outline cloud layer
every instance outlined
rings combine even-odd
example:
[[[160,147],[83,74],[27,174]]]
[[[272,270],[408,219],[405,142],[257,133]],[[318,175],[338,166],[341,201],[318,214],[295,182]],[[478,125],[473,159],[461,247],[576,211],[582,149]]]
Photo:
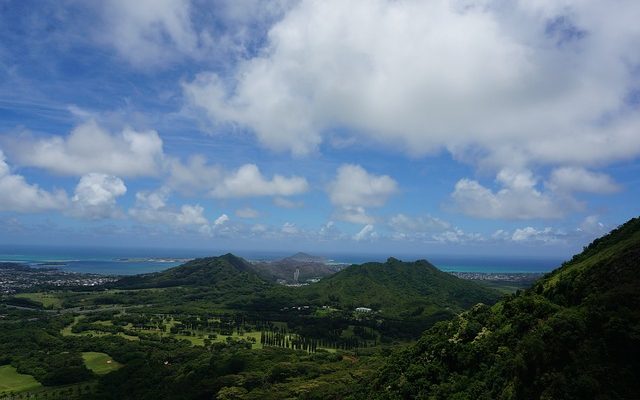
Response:
[[[0,149],[0,211],[11,211],[29,213],[51,210],[60,210],[66,208],[68,204],[67,194],[63,191],[50,192],[42,189],[37,185],[28,183],[23,176],[11,173],[9,166],[6,162],[4,154]]]
[[[163,154],[162,141],[156,131],[148,131],[140,132],[127,128],[117,133],[112,133],[100,126],[95,121],[91,120],[79,125],[72,130],[68,136],[53,136],[41,139],[24,135],[20,137],[6,140],[8,147],[11,151],[12,158],[20,165],[44,168],[57,174],[81,176],[90,173],[99,173],[110,174],[125,177],[148,176],[155,176],[159,174]]]
[[[72,208],[71,213],[74,215],[94,219],[117,217],[122,214],[116,207],[116,201],[118,197],[122,196],[126,193],[127,189],[123,181],[118,177],[97,173],[91,173],[82,177],[75,189],[75,193],[71,200],[72,204]]]
[[[184,93],[192,105],[205,111],[214,124],[231,123],[249,127],[265,146],[302,155],[314,151],[334,126],[344,127],[359,136],[415,154],[427,154],[445,147],[457,156],[502,167],[536,163],[594,165],[640,155],[640,112],[627,102],[629,88],[637,87],[640,79],[634,71],[640,63],[640,30],[635,22],[640,18],[640,4],[627,0],[622,7],[611,7],[604,3],[575,1],[506,3],[491,0],[478,3],[459,1],[390,1],[349,2],[337,1],[302,1],[270,29],[264,50],[238,64],[231,82],[214,72],[207,72],[184,84]]]
[[[339,167],[334,180],[329,183],[327,190],[331,203],[339,207],[335,217],[338,219],[354,223],[363,224],[371,224],[375,219],[367,214],[365,207],[378,207],[383,206],[391,195],[397,192],[398,188],[396,181],[387,175],[375,175],[368,172],[360,166],[352,164],[346,164]]]

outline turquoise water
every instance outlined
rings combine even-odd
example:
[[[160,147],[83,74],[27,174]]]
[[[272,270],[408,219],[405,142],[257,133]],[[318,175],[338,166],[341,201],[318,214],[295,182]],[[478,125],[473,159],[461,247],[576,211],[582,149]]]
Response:
[[[70,248],[35,246],[0,246],[0,261],[23,262],[33,266],[40,266],[48,264],[66,271],[114,275],[129,275],[156,272],[182,264],[188,259],[225,254],[229,251],[194,249],[146,249],[116,248]],[[449,256],[435,255],[405,255],[396,257],[405,261],[412,261],[418,259],[427,259],[442,270],[456,272],[529,273],[542,273],[550,271],[560,265],[562,260],[555,258],[538,258]],[[335,263],[350,264],[358,264],[371,261],[385,261],[388,256],[369,254],[317,254]],[[288,256],[296,252],[276,252],[238,251],[233,253],[250,260],[273,260]]]

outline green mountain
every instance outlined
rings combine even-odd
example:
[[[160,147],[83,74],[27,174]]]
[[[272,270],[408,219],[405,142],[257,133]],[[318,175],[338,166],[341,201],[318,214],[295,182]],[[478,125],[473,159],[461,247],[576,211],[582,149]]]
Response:
[[[543,278],[529,290],[513,295],[491,307],[479,305],[449,321],[439,323],[425,333],[418,343],[393,356],[375,379],[370,398],[481,399],[637,399],[640,391],[640,218],[635,218],[586,247],[583,252]]]
[[[320,303],[351,309],[358,307],[368,307],[386,317],[417,318],[440,313],[451,315],[480,302],[493,304],[499,297],[499,293],[483,287],[475,283],[463,280],[441,271],[427,261],[403,262],[394,258],[390,258],[384,263],[371,262],[360,265],[352,265],[333,275],[322,280],[316,284],[300,289],[306,297]]]
[[[211,289],[241,290],[245,288],[252,289],[263,288],[270,285],[255,273],[251,264],[241,258],[229,253],[221,256],[195,259],[179,266],[155,273],[130,276],[121,279],[112,286],[121,289],[161,288],[174,287],[205,287]]]

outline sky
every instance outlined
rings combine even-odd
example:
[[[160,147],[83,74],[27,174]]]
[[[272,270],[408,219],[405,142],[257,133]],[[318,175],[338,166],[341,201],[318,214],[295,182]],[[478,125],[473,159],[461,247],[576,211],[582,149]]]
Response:
[[[607,2],[583,0],[524,1],[482,0],[256,1],[145,0],[63,1],[0,0],[0,244],[266,250],[408,254],[570,256],[595,238],[640,213],[640,3],[635,0]]]

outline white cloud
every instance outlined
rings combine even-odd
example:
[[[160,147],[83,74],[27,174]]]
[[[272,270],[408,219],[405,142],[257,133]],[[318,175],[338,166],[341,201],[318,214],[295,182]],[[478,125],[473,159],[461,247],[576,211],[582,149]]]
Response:
[[[194,55],[199,50],[200,38],[193,28],[190,15],[191,9],[189,0],[139,0],[135,1],[119,0],[109,0],[102,3],[105,29],[99,40],[111,44],[118,52],[122,56],[136,66],[143,67],[150,65],[158,65],[172,61],[178,55]]]
[[[30,184],[20,175],[12,174],[8,164],[6,163],[4,153],[0,149],[0,211],[12,211],[25,213],[40,212],[50,210],[58,210],[65,209],[68,205],[68,199],[66,193],[62,190],[51,192],[41,189],[38,185]]]
[[[331,203],[339,207],[333,216],[337,219],[358,224],[372,224],[375,219],[371,216],[367,214],[365,207],[379,207],[385,204],[388,198],[397,191],[397,183],[390,177],[386,175],[376,175],[368,173],[365,169],[358,165],[348,164],[344,164],[338,168],[336,176],[333,181],[329,183],[327,189]]]
[[[548,185],[553,189],[558,191],[569,192],[579,191],[580,192],[603,193],[613,193],[621,189],[607,174],[591,172],[582,168],[576,167],[565,167],[559,168],[552,171]]]
[[[439,243],[462,244],[485,241],[485,237],[478,233],[469,233],[457,227],[453,226],[448,222],[438,218],[429,215],[425,216],[408,216],[404,214],[398,214],[391,217],[387,222],[390,232],[390,238],[394,240],[407,241],[416,241],[426,243]]]
[[[116,202],[117,198],[125,194],[127,190],[125,184],[120,178],[110,175],[95,173],[83,175],[75,189],[75,193],[71,200],[72,207],[70,211],[72,215],[82,217],[93,219],[109,218],[118,216],[120,213],[116,206]]]
[[[600,235],[608,231],[607,226],[599,220],[599,216],[595,215],[589,215],[583,220],[579,226],[578,231],[583,232],[589,234],[596,234]]]
[[[231,219],[225,214],[223,214],[217,218],[214,222],[214,226],[219,226],[223,225],[229,221]]]
[[[375,218],[367,214],[366,210],[362,207],[358,206],[342,206],[337,209],[334,213],[333,217],[338,220],[349,222],[357,224],[371,224],[375,222]]]
[[[410,217],[400,213],[390,218],[388,223],[391,229],[395,232],[406,234],[427,233],[441,232],[450,228],[452,226],[447,222],[431,216],[426,216]]]
[[[358,232],[352,238],[356,241],[370,240],[378,236],[373,225],[369,224],[367,224]]]
[[[88,121],[74,128],[67,137],[55,136],[39,139],[25,135],[13,139],[7,139],[6,143],[11,150],[11,155],[18,164],[43,168],[58,174],[69,175],[83,175],[91,173],[101,173],[126,177],[145,176],[157,176],[160,171],[159,163],[163,156],[162,141],[156,131],[137,132],[127,127],[119,133],[113,134],[102,128],[94,121]]]
[[[204,208],[199,205],[182,205],[179,210],[167,205],[168,191],[162,190],[153,192],[140,192],[136,193],[136,205],[129,210],[129,214],[135,219],[144,223],[169,225],[175,227],[184,227],[195,226],[199,228],[202,233],[210,232],[208,219],[204,216]]]
[[[183,193],[192,194],[202,191],[209,190],[221,181],[224,175],[224,171],[220,166],[207,164],[205,157],[198,155],[192,155],[185,164],[176,159],[170,159],[167,163],[167,167],[169,175],[167,182],[167,186]]]
[[[295,235],[299,233],[299,230],[294,223],[286,222],[285,222],[281,228],[281,232],[288,235]]]
[[[238,217],[251,219],[252,218],[256,218],[260,215],[259,211],[249,207],[239,209],[235,211],[235,213]]]
[[[344,239],[346,238],[345,234],[340,231],[336,226],[335,221],[328,221],[326,224],[322,225],[318,232],[318,240],[331,240]]]
[[[479,3],[441,0],[431,1],[385,1],[350,2],[338,1],[302,1],[270,29],[265,46],[255,56],[237,64],[231,82],[209,71],[183,86],[190,104],[205,111],[214,123],[232,123],[249,127],[266,147],[301,154],[312,153],[335,126],[344,127],[359,136],[415,154],[426,154],[446,147],[459,158],[479,158],[500,168],[531,163],[595,165],[640,155],[640,112],[624,103],[629,88],[637,86],[638,79],[633,70],[640,62],[640,30],[636,21],[640,19],[640,3],[625,0],[614,7],[604,3],[573,0],[558,2],[504,2],[490,0]]]
[[[308,190],[308,184],[305,178],[294,176],[288,178],[277,174],[270,180],[266,179],[255,164],[245,164],[236,171],[223,179],[211,192],[212,196],[218,198],[250,197],[259,196],[289,196],[303,193]]]
[[[431,238],[434,241],[444,243],[461,243],[480,242],[486,240],[481,234],[475,233],[465,233],[462,229],[456,228],[452,228],[454,229],[447,230],[443,232],[432,235]]]
[[[278,196],[273,202],[280,206],[290,208],[299,206],[299,204],[281,197],[302,194],[308,190],[307,180],[303,177],[296,176],[286,177],[276,174],[270,179],[264,177],[259,168],[254,164],[245,164],[233,171],[225,170],[222,166],[209,164],[203,156],[193,155],[185,164],[177,159],[170,159],[166,164],[169,176],[166,183],[167,187],[188,195],[203,193],[215,198],[234,198],[245,197]]]
[[[553,231],[552,228],[548,227],[539,230],[532,227],[524,227],[526,228],[516,229],[512,235],[511,240],[515,242],[530,242],[534,241],[545,242],[553,242],[558,240],[558,233]]]
[[[476,218],[497,219],[522,219],[545,218],[560,218],[568,209],[577,208],[578,204],[570,198],[558,198],[549,193],[542,192],[536,188],[537,180],[530,171],[524,170],[519,171],[504,169],[499,172],[496,180],[502,188],[495,192],[474,180],[462,179],[457,182],[454,191],[451,196],[456,208],[465,214]]]
[[[262,36],[269,25],[283,14],[295,0],[278,0],[266,2],[255,0],[241,0],[204,3],[190,0],[107,0],[99,3],[99,11],[102,17],[102,23],[94,29],[96,38],[99,42],[115,49],[120,56],[140,69],[165,68],[175,62],[187,60],[198,61],[224,57],[230,59],[244,55],[249,47]]]
[[[336,178],[328,185],[328,191],[331,202],[335,205],[344,206],[349,206],[378,207],[384,205],[388,198],[397,191],[397,183],[390,177],[386,175],[377,176],[369,173],[359,165],[346,164],[338,167]]]

